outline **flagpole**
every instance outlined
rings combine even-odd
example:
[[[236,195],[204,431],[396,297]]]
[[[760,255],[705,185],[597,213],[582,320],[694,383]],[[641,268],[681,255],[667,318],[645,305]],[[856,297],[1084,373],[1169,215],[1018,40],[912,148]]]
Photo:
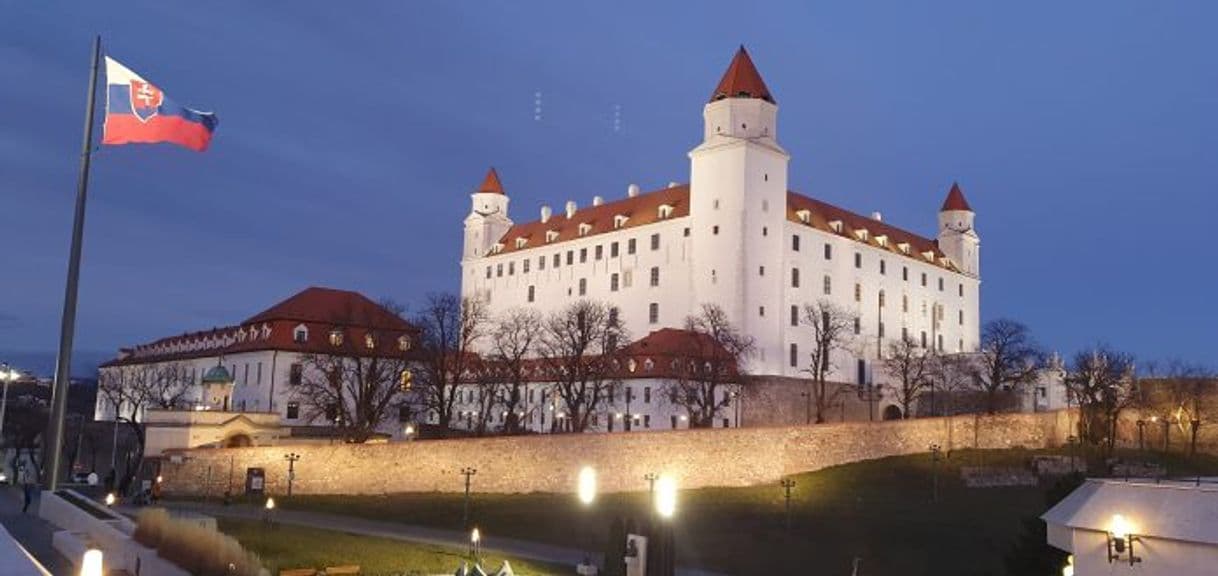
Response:
[[[94,39],[81,154],[81,159],[67,279],[62,317],[60,340],[52,396],[52,410],[45,439],[44,468],[47,474],[45,484],[47,490],[55,491],[59,483],[64,429],[68,392],[70,381],[70,371],[74,332],[87,191],[92,147],[96,89],[101,47],[100,34]]]

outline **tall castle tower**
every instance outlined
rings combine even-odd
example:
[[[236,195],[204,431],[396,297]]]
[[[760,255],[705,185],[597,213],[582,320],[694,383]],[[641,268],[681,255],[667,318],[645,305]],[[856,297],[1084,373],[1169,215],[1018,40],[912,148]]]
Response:
[[[963,273],[974,278],[979,278],[979,259],[980,239],[974,227],[975,214],[966,200],[958,184],[954,182],[939,212],[938,245],[941,251],[955,263]]]
[[[691,152],[690,207],[693,254],[691,276],[696,304],[713,303],[722,307],[734,325],[755,338],[758,350],[777,350],[781,348],[780,310],[763,311],[758,307],[782,302],[782,261],[783,223],[785,219],[789,155],[776,141],[777,103],[742,45],[704,108],[704,141]],[[754,358],[755,367],[774,374],[781,365],[781,358]]]
[[[471,211],[464,221],[464,237],[463,260],[482,257],[488,254],[495,243],[512,227],[513,223],[508,216],[509,198],[505,193],[496,171],[492,166],[477,191],[471,194],[472,203]]]

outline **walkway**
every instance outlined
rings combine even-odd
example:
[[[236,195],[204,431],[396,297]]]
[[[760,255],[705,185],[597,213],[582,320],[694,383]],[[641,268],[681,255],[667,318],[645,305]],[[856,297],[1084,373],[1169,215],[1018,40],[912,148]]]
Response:
[[[13,538],[55,576],[74,576],[72,564],[52,548],[52,534],[58,529],[37,516],[38,501],[36,496],[27,514],[21,513],[22,501],[22,491],[18,488],[3,485],[0,489],[0,522]]]
[[[425,544],[461,548],[468,546],[468,535],[462,532],[309,511],[285,509],[275,509],[275,520],[282,523]],[[490,535],[483,536],[483,549],[496,551],[505,555],[523,559],[574,566],[584,559],[585,554],[578,550],[558,546]],[[241,505],[227,506],[194,502],[161,502],[168,508],[190,511],[211,516],[250,520],[262,520],[262,508]],[[712,572],[678,567],[677,576],[725,576]],[[119,507],[123,513],[134,513],[134,508]]]

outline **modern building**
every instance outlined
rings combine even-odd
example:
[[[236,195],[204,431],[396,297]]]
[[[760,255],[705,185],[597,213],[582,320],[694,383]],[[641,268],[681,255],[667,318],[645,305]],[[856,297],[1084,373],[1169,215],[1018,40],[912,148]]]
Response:
[[[165,408],[249,415],[243,419],[215,416],[204,417],[208,426],[227,423],[256,422],[259,434],[234,434],[225,441],[238,446],[257,437],[276,435],[266,428],[276,423],[285,429],[277,434],[312,437],[335,424],[323,409],[310,405],[311,399],[300,393],[302,381],[315,375],[306,359],[323,355],[369,358],[403,358],[411,349],[418,332],[396,314],[356,292],[312,286],[255,315],[233,325],[158,339],[149,343],[120,350],[118,357],[102,365],[99,371],[101,390],[97,397],[95,419],[113,421],[117,407],[123,416],[143,420],[147,412]],[[113,397],[105,392],[108,386],[148,387],[149,381],[161,382],[162,399],[116,406]],[[183,417],[168,415],[156,419],[178,424]],[[399,427],[395,421],[385,433],[396,433]]]
[[[975,214],[958,185],[952,184],[938,210],[936,231],[928,237],[886,222],[878,212],[865,216],[792,190],[788,183],[789,155],[779,143],[776,99],[742,46],[703,108],[704,128],[701,143],[691,150],[689,180],[646,192],[631,184],[622,199],[593,198],[589,207],[570,199],[558,212],[542,205],[538,218],[518,223],[509,215],[509,195],[493,168],[472,196],[472,208],[464,223],[464,246],[461,264],[462,296],[483,300],[493,312],[528,306],[548,313],[583,298],[610,303],[630,333],[643,336],[661,328],[679,328],[707,302],[725,309],[733,325],[754,338],[758,349],[745,368],[750,377],[775,381],[805,377],[814,332],[803,321],[805,307],[825,300],[858,315],[851,344],[832,358],[834,380],[871,386],[888,380],[877,362],[889,342],[905,338],[944,353],[972,353],[979,347],[980,241],[974,225]],[[931,196],[923,196],[930,216]]]
[[[1218,487],[1212,483],[1214,479],[1204,481],[1139,481],[1089,480],[1044,514],[1041,518],[1047,523],[1047,543],[1072,555],[1071,566],[1064,574],[1071,573],[1075,576],[1103,576],[1127,574],[1185,576],[1213,575],[1218,562]]]

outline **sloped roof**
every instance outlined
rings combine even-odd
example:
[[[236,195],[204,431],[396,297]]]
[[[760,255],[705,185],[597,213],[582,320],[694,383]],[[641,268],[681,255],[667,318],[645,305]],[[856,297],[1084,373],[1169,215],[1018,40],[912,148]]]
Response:
[[[498,175],[495,169],[492,166],[488,171],[482,183],[477,190],[480,193],[488,193],[505,194],[504,190]]]
[[[1091,479],[1085,483],[1040,517],[1047,523],[1077,529],[1105,532],[1109,531],[1114,514],[1120,514],[1129,521],[1132,535],[1208,544],[1218,544],[1218,488],[1207,486],[1198,487],[1187,483],[1146,483]]]
[[[357,292],[320,287],[310,287],[247,319],[243,324],[251,324],[279,320],[288,320],[321,323],[336,325],[351,325],[386,330],[410,330],[409,324],[383,307]]]
[[[787,217],[789,221],[804,224],[810,227],[866,244],[875,248],[954,270],[954,267],[943,266],[941,259],[944,255],[939,249],[936,241],[897,227],[882,221],[860,215],[833,205],[793,192],[788,192]],[[800,217],[799,213],[804,210],[809,211],[809,219],[805,223]],[[834,230],[830,223],[837,221],[842,223],[841,232]],[[922,256],[927,252],[933,253],[934,263]],[[909,245],[909,252],[905,253],[899,248],[902,243]],[[862,239],[858,233],[863,230],[867,231],[866,239]],[[880,243],[879,237],[886,237],[885,244]]]
[[[958,183],[953,182],[952,186],[941,208],[941,211],[972,211],[959,186]]]
[[[710,98],[711,102],[727,98],[755,98],[764,100],[772,103],[776,103],[764,81],[752,61],[746,49],[742,44]]]

